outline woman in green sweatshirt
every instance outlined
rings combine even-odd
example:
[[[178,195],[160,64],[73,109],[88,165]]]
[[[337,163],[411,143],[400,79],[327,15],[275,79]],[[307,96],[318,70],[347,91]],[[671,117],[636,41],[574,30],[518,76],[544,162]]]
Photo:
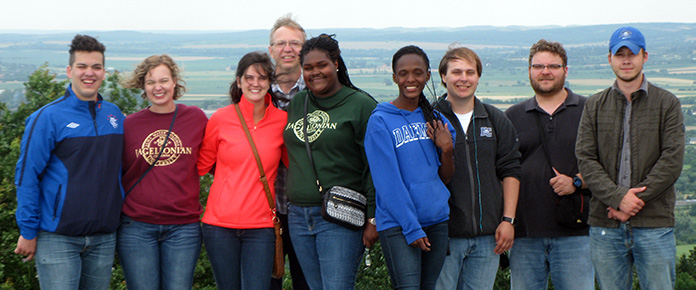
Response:
[[[370,247],[376,240],[377,234],[373,219],[375,209],[374,190],[363,146],[363,141],[368,119],[376,104],[374,99],[351,83],[336,40],[331,36],[323,34],[307,41],[300,52],[300,58],[303,68],[303,75],[307,88],[296,95],[288,105],[288,121],[283,135],[290,159],[288,173],[286,193],[290,203],[288,214],[291,239],[308,284],[313,289],[352,289],[363,250],[363,245]],[[355,230],[324,220],[321,215],[322,194],[317,185],[317,178],[325,190],[337,185],[343,186],[365,194],[368,206],[367,217],[368,221],[363,229]],[[308,123],[306,131],[316,173],[309,159],[304,137],[305,103]]]

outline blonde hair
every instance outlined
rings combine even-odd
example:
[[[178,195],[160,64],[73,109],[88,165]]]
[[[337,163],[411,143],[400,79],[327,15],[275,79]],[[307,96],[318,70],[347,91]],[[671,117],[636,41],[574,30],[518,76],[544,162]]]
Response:
[[[288,27],[299,31],[302,33],[303,41],[307,39],[307,36],[305,31],[300,24],[293,19],[292,14],[293,13],[289,13],[277,19],[272,28],[270,33],[269,42],[271,44],[273,44],[273,35],[279,28],[284,27]]]
[[[185,83],[180,77],[179,68],[170,56],[164,54],[162,55],[153,55],[148,57],[139,64],[133,72],[131,78],[124,83],[124,87],[129,88],[133,88],[144,89],[145,82],[145,78],[149,71],[158,66],[163,64],[167,67],[176,83],[175,85],[173,99],[176,100],[180,98],[186,90]],[[142,99],[147,99],[146,93],[143,91],[141,95]]]

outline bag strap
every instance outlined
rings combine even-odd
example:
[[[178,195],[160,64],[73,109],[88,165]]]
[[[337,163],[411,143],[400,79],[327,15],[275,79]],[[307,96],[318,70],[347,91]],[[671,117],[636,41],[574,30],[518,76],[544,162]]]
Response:
[[[266,175],[261,162],[257,149],[244,119],[241,111],[238,104],[234,104],[235,109],[239,118],[241,125],[245,133],[251,148],[256,161],[260,176],[259,180],[262,182],[263,186],[272,215],[274,224],[278,222],[276,214],[275,202],[272,196]]]
[[[309,160],[315,175],[316,179],[316,183],[318,187],[319,192],[323,197],[323,189],[320,183],[316,169],[313,161],[313,157],[308,139],[307,129],[308,121],[307,114],[308,116],[308,110],[309,90],[305,98],[304,109],[303,131],[304,139],[305,146],[308,154]]]
[[[547,158],[547,160],[549,164],[552,168],[556,168],[555,167],[552,162],[551,158],[547,145],[546,141],[546,137],[544,133],[544,128],[541,121],[540,113],[536,112],[535,114],[536,122],[537,123],[539,136],[541,141],[544,152]]]
[[[153,162],[149,167],[141,176],[131,187],[126,193],[126,195],[128,195],[142,179],[146,176],[159,160],[169,140],[169,137],[174,125],[178,110],[178,106],[175,105],[175,109],[174,114],[164,141],[160,151],[158,155]]]

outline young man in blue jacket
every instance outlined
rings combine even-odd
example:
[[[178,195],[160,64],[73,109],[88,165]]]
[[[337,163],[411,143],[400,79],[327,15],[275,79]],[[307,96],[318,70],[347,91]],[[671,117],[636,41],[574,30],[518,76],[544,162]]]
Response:
[[[116,242],[116,230],[119,224],[123,195],[120,179],[124,116],[116,106],[103,100],[98,91],[105,77],[104,58],[105,46],[93,37],[77,34],[71,43],[69,65],[66,70],[71,82],[63,96],[36,111],[27,119],[15,175],[15,183],[17,190],[17,204],[16,219],[21,233],[14,253],[26,256],[25,260],[35,259],[41,289],[108,289]]]

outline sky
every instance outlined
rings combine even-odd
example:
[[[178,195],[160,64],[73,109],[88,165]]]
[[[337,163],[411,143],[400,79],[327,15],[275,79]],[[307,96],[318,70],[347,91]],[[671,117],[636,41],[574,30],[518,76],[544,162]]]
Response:
[[[0,32],[31,30],[99,31],[122,30],[148,31],[163,30],[214,30],[219,31],[269,29],[277,18],[287,13],[293,13],[297,21],[306,29],[335,28],[440,27],[459,27],[483,25],[504,26],[516,25],[525,26],[537,26],[556,25],[564,26],[648,22],[696,22],[696,0],[632,0],[627,1],[607,0],[384,0],[345,0],[341,1],[321,0],[147,0],[3,0],[0,22]]]

